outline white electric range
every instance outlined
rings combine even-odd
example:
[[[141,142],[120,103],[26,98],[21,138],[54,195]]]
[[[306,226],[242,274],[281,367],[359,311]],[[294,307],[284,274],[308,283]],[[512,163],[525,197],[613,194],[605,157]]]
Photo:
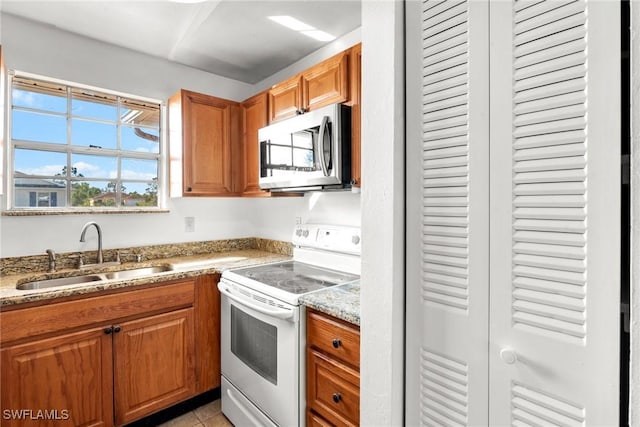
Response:
[[[360,271],[360,228],[329,225],[304,224],[296,226],[292,240],[294,247],[293,260],[224,271],[218,287],[221,293],[222,411],[236,426],[258,425],[263,426],[304,426],[304,386],[305,368],[304,364],[305,326],[299,300],[300,296],[358,280]]]

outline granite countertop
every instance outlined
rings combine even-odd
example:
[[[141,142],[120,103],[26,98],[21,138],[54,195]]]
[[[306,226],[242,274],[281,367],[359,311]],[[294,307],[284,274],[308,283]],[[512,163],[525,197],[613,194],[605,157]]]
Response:
[[[124,263],[118,266],[95,269],[65,269],[52,273],[31,273],[7,275],[0,278],[0,308],[26,303],[86,294],[103,291],[186,278],[207,274],[219,273],[227,269],[280,261],[289,260],[290,256],[254,249],[224,251],[205,255],[181,256],[136,263]],[[16,284],[38,280],[106,272],[120,270],[138,268],[161,265],[170,265],[174,268],[168,271],[140,277],[133,279],[116,279],[62,286],[53,288],[30,290],[16,290]]]
[[[360,326],[360,281],[358,281],[342,285],[331,287],[327,289],[311,293],[300,298],[300,302],[306,306],[354,324]]]

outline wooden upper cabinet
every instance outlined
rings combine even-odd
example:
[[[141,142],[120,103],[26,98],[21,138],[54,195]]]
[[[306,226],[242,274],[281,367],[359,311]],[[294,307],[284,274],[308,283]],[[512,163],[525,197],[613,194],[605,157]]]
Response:
[[[334,103],[348,102],[350,96],[349,89],[349,50],[346,50],[316,65],[293,77],[275,85],[269,91],[269,121],[273,122]]]
[[[361,76],[362,72],[361,65],[361,43],[351,48],[350,57],[350,101],[352,124],[351,132],[352,144],[352,151],[351,155],[352,159],[351,172],[353,186],[361,187]]]
[[[269,105],[269,122],[273,122],[295,116],[303,108],[302,99],[302,92],[301,75],[296,76],[275,85],[268,91],[269,97],[268,103]]]
[[[302,84],[302,104],[305,111],[309,111],[334,103],[341,103],[349,100],[349,87],[348,64],[349,54],[347,50],[330,58],[303,72],[301,76]]]
[[[240,130],[240,107],[237,102],[185,90],[181,90],[169,100],[171,151],[178,151],[180,147],[176,140],[181,139],[182,161],[176,162],[175,153],[171,154],[172,179],[175,179],[176,169],[182,166],[182,192],[184,196],[228,196],[236,193],[234,174],[241,174],[242,170],[238,166],[240,156],[234,151],[239,150]],[[180,114],[180,121],[174,116]]]
[[[242,190],[243,194],[248,195],[264,195],[269,193],[260,190],[259,183],[259,173],[258,169],[259,151],[258,130],[268,124],[268,96],[267,92],[263,92],[248,99],[242,103],[243,129],[244,169],[244,180]]]

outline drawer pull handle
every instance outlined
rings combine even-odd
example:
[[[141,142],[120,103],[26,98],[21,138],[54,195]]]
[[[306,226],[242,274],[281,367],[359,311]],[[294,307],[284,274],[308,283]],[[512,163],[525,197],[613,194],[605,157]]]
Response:
[[[337,339],[333,339],[332,344],[335,349],[339,348],[342,344],[340,339],[336,338]]]
[[[342,397],[340,393],[334,393],[332,397],[334,402],[337,403],[339,403],[342,399]]]

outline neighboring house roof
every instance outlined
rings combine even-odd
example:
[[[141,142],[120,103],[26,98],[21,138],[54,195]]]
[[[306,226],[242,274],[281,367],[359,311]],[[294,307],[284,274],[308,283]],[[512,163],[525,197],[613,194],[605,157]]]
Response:
[[[16,188],[43,188],[64,189],[66,188],[65,184],[53,181],[54,180],[46,179],[32,178],[31,175],[16,171],[15,173],[14,184]]]

